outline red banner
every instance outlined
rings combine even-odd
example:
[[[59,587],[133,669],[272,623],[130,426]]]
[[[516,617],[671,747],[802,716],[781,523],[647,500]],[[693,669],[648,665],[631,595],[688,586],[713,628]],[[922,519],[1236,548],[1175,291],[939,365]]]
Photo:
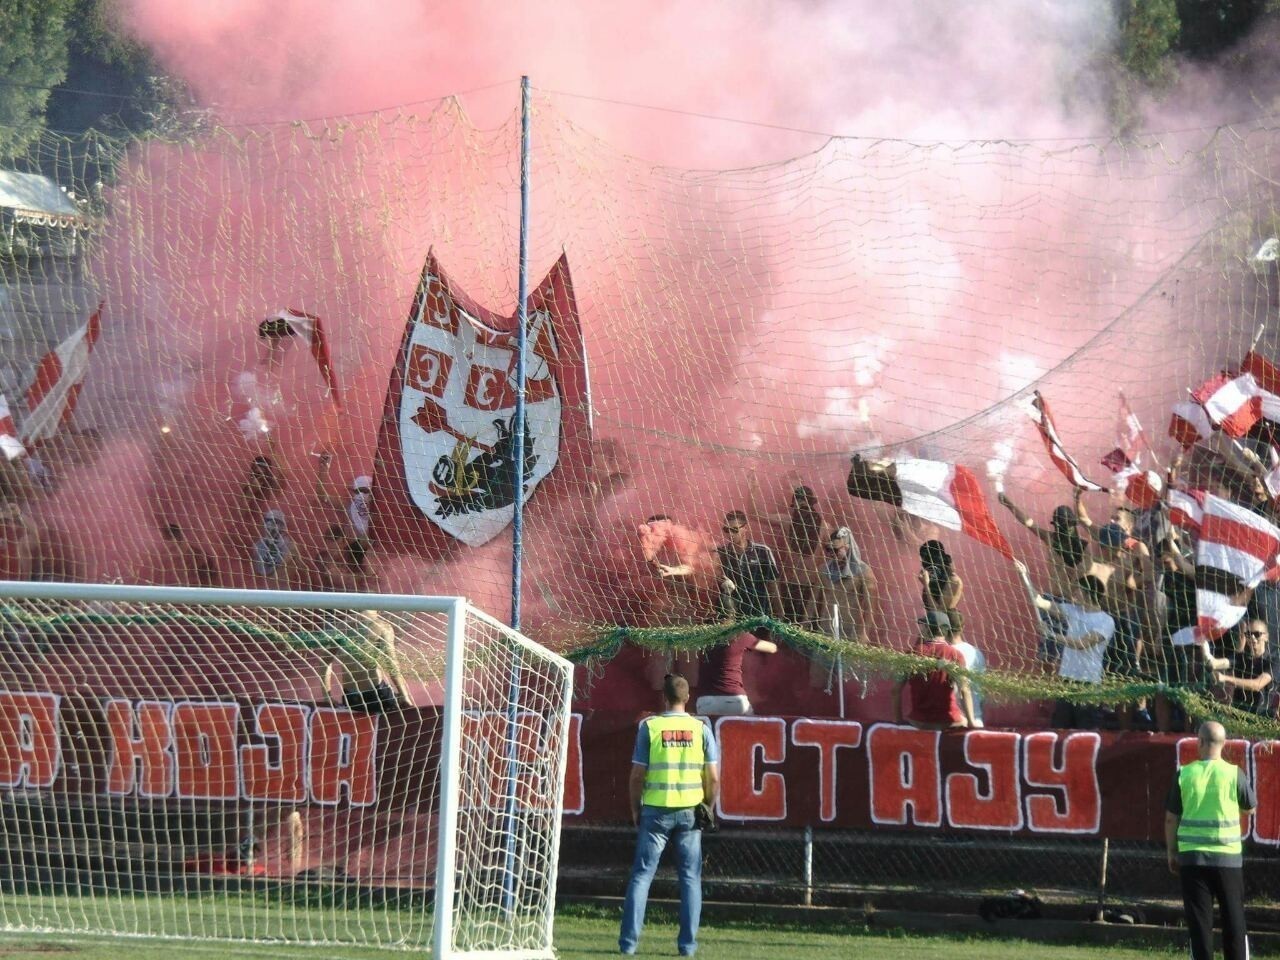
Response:
[[[454,286],[428,253],[389,384],[378,441],[374,475],[373,537],[390,549],[436,557],[461,545],[480,546],[504,531],[513,517],[514,415],[516,399],[517,315],[501,316],[485,309]],[[562,256],[528,298],[524,495],[536,503],[558,495],[556,489],[584,489],[590,468],[587,380],[580,325],[566,258]]]
[[[718,813],[725,822],[747,825],[868,829],[879,826],[932,830],[970,830],[1163,842],[1164,803],[1179,764],[1195,758],[1195,737],[1141,733],[1037,730],[976,730],[941,733],[891,725],[814,718],[735,717],[716,720],[714,727],[721,752],[721,794]],[[632,716],[595,712],[586,721],[575,715],[565,813],[590,821],[627,822],[627,786],[636,722]],[[1244,768],[1259,794],[1259,816],[1245,823],[1247,837],[1260,844],[1280,845],[1280,743],[1229,741],[1226,757]]]
[[[1030,835],[1098,837],[1163,842],[1164,802],[1179,766],[1197,755],[1194,737],[1137,733],[1036,730],[923,731],[901,726],[815,718],[735,717],[717,719],[714,728],[721,754],[720,818],[731,824],[842,829],[970,830]],[[0,691],[0,788],[157,800],[261,801],[304,810],[311,821],[340,816],[349,849],[331,850],[327,856],[344,860],[388,833],[388,817],[427,832],[432,815],[440,717],[433,709],[376,716],[309,704],[105,699],[78,703],[50,692]],[[572,715],[563,809],[571,821],[628,822],[627,787],[637,716],[597,712]],[[1261,845],[1280,845],[1280,750],[1277,743],[1231,740],[1224,756],[1244,769],[1259,797],[1259,814],[1243,823],[1246,838]],[[469,718],[464,738],[503,757],[493,769],[506,769],[510,725],[505,713]],[[522,716],[516,723],[517,755],[533,759],[545,746],[546,731]],[[524,804],[552,803],[546,784],[531,781],[518,790]],[[499,809],[506,795],[498,785],[492,794],[463,798],[469,805]],[[338,843],[329,821],[326,843]]]

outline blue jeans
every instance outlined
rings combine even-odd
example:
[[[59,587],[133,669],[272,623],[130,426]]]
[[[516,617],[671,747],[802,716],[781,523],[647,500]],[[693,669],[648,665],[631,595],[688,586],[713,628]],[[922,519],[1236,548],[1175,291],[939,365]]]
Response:
[[[696,935],[699,926],[702,896],[701,885],[702,856],[701,849],[701,831],[695,828],[694,808],[680,809],[642,806],[635,857],[624,901],[619,947],[623,954],[634,953],[641,934],[649,890],[662,853],[669,840],[673,842],[680,894],[679,930],[677,945],[681,956],[693,956],[697,947]]]

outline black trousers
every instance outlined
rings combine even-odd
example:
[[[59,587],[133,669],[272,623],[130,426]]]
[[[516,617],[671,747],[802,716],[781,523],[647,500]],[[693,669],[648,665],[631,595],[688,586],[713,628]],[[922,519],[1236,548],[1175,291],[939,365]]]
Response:
[[[1228,960],[1247,960],[1248,952],[1243,902],[1243,871],[1241,867],[1202,866],[1182,864],[1179,868],[1183,895],[1185,916],[1190,936],[1192,957],[1196,960],[1213,960],[1213,902],[1216,897],[1220,910],[1223,934],[1224,957]]]

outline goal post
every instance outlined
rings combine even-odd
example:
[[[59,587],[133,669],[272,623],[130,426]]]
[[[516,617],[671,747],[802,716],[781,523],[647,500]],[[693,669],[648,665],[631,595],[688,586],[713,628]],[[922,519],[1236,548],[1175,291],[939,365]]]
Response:
[[[550,957],[573,668],[563,659],[458,598],[0,581],[0,921],[5,928],[217,939],[282,940],[431,949],[440,958]]]

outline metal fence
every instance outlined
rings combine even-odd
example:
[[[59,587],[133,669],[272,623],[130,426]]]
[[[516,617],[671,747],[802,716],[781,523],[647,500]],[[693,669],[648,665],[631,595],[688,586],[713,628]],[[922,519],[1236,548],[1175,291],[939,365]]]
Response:
[[[947,900],[967,902],[1020,889],[1051,902],[1090,908],[1165,904],[1180,897],[1176,879],[1168,873],[1164,848],[1156,844],[1071,838],[1053,839],[996,834],[879,830],[869,831],[724,828],[704,836],[704,888],[709,896],[742,902],[821,904],[880,903],[903,907],[915,900],[925,909],[942,909]],[[564,831],[559,885],[564,892],[622,894],[634,849],[634,829],[624,826],[573,826]],[[1280,893],[1280,860],[1254,850],[1246,858],[1247,893],[1253,900],[1274,900]],[[655,882],[656,892],[674,892],[674,875],[664,866]]]

